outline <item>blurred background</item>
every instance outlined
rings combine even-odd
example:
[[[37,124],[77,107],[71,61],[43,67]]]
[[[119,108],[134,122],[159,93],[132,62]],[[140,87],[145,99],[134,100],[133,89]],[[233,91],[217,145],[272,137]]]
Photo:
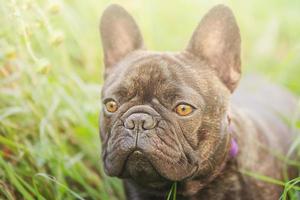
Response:
[[[231,7],[236,16],[241,31],[242,41],[242,64],[244,74],[255,72],[261,74],[271,80],[286,87],[297,95],[300,95],[300,0],[254,0],[250,1],[184,0],[124,0],[120,1],[92,0],[0,0],[0,199],[123,199],[123,191],[120,181],[105,176],[102,169],[100,157],[100,140],[98,134],[98,115],[100,107],[100,94],[103,68],[101,43],[98,29],[99,19],[105,7],[111,3],[119,3],[133,15],[140,27],[147,47],[152,50],[165,51],[179,51],[186,46],[194,29],[203,15],[213,6],[218,3],[223,3]],[[294,125],[299,128],[300,122]]]

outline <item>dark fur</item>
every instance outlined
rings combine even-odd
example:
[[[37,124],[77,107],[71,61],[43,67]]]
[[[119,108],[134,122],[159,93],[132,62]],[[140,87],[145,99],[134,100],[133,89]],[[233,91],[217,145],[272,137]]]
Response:
[[[146,51],[140,32],[132,17],[122,8],[114,4],[106,9],[101,20],[101,33],[105,58],[105,81],[102,92],[103,103],[113,98],[119,106],[117,113],[108,113],[103,105],[100,121],[104,168],[107,174],[124,179],[127,198],[131,200],[146,199],[165,199],[173,181],[178,181],[178,199],[278,199],[282,190],[280,187],[257,180],[241,172],[248,171],[279,179],[283,178],[283,161],[277,158],[275,154],[285,155],[292,141],[292,132],[282,118],[291,119],[296,106],[295,99],[291,94],[256,77],[250,77],[235,91],[240,79],[240,36],[238,27],[230,9],[222,5],[214,7],[202,20],[194,33],[187,49],[179,53],[163,53]],[[146,117],[144,122],[154,120],[156,126],[152,129],[128,129],[126,125],[129,119],[137,120]],[[196,108],[191,115],[183,117],[177,115],[174,111],[174,107],[181,102],[189,103]],[[238,156],[233,158],[229,156],[231,138],[235,138],[239,146]],[[232,133],[228,131],[228,116],[234,129]],[[233,99],[231,94],[234,90]]]

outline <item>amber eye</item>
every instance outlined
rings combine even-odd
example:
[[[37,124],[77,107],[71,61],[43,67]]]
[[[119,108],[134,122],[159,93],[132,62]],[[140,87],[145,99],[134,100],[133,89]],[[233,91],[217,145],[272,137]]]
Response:
[[[107,102],[106,101],[105,106],[107,111],[113,113],[117,111],[118,107],[117,103],[115,101],[111,100]]]
[[[182,116],[186,116],[193,112],[193,107],[191,105],[185,104],[180,104],[176,106],[175,111],[178,115]]]

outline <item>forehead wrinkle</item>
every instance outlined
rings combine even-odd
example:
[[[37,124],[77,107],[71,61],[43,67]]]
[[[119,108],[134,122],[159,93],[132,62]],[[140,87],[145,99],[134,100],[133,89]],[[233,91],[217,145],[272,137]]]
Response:
[[[198,69],[197,71],[188,61],[187,63],[185,59],[179,59],[177,54],[171,54],[169,57],[173,64],[172,65],[168,65],[168,68],[170,72],[174,78],[174,87],[177,89],[173,92],[176,92],[173,96],[173,98],[169,98],[170,102],[171,100],[173,101],[179,99],[189,99],[193,101],[191,102],[201,102],[202,106],[205,102],[203,98],[204,94],[203,93],[202,88],[207,88],[202,86],[207,86],[206,82],[205,75],[207,72],[206,68],[202,68],[202,63],[201,66],[196,66],[201,68],[201,72],[199,73]],[[197,97],[197,99],[191,98],[195,96]],[[167,92],[163,92],[167,95],[169,93]],[[172,93],[171,89],[169,94]]]
[[[111,76],[109,81],[105,82],[104,88],[102,96],[106,97],[110,97],[119,99],[121,101],[125,101],[133,96],[135,91],[132,89],[132,85],[130,84],[130,80],[127,79],[129,78],[122,78],[128,76],[126,73],[126,70],[120,70],[122,71],[118,74],[114,74],[116,75],[112,77]]]
[[[173,79],[169,70],[167,66],[171,64],[165,60],[163,60],[162,57],[158,57],[151,59],[143,62],[143,61],[134,66],[133,67],[134,74],[130,74],[130,72],[128,72],[129,76],[131,76],[129,80],[130,82],[133,86],[132,86],[136,91],[137,96],[139,96],[142,100],[143,101],[151,101],[153,97],[157,97],[164,88],[171,83]]]
[[[184,91],[182,91],[182,86],[186,84],[184,78],[187,75],[185,66],[180,62],[173,56],[166,55],[164,56],[158,57],[154,60],[153,58],[150,62],[144,62],[140,63],[137,67],[137,74],[133,81],[139,97],[144,101],[150,101],[154,97],[162,98],[166,101],[173,104],[176,99],[184,97]]]
[[[156,63],[158,62],[152,62],[144,65],[139,68],[139,72],[136,83],[136,87],[138,87],[140,96],[145,101],[149,101],[153,98],[155,93],[166,80],[166,79],[165,75],[163,71],[164,66],[162,62]]]
[[[151,55],[150,58],[146,57],[132,63],[125,68],[124,67],[120,74],[116,74],[118,78],[106,89],[109,90],[120,98],[125,99],[136,96],[144,102],[147,101],[151,101],[155,97],[161,97],[170,102],[182,96],[181,86],[185,84],[184,75],[185,77],[187,73],[183,62],[178,62],[178,59],[170,54],[171,55]],[[125,76],[126,78],[119,79]],[[112,84],[115,87],[111,87]],[[116,89],[116,91],[112,90]]]

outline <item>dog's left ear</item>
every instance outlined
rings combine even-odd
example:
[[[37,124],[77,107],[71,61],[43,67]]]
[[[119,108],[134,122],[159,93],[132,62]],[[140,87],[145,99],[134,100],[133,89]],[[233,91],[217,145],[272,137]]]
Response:
[[[128,54],[136,50],[140,49],[144,47],[143,42],[142,36],[138,27],[131,15],[123,8],[117,4],[113,4],[106,8],[102,16],[100,23],[100,30],[101,36],[104,55],[105,73],[105,77],[109,74],[112,68],[123,58]]]
[[[187,50],[193,54],[207,61],[210,66],[215,70],[218,76],[221,80],[228,88],[232,93],[237,85],[239,81],[241,73],[240,48],[240,44],[241,42],[239,30],[236,21],[232,12],[229,8],[223,5],[218,5],[213,8],[205,15],[196,29],[194,33],[188,46]]]

